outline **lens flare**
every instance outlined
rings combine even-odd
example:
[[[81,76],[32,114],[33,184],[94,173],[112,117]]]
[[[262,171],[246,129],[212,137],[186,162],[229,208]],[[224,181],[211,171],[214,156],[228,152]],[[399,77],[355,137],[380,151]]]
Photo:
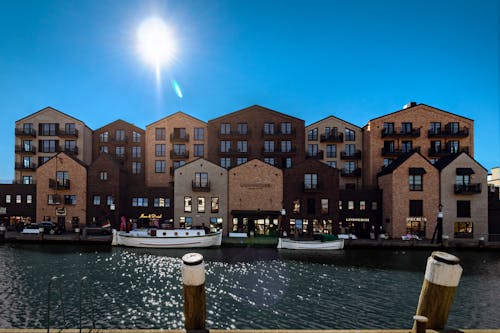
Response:
[[[171,80],[172,87],[174,91],[179,98],[183,98],[182,92],[178,83],[176,80]]]

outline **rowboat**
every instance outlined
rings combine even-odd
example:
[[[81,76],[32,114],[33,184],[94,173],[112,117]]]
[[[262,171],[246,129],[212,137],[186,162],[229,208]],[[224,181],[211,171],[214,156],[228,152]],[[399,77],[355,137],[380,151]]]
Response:
[[[324,241],[320,240],[302,241],[304,240],[294,240],[286,238],[279,238],[277,248],[280,249],[306,250],[339,250],[343,249],[344,245],[344,240],[342,239]]]
[[[207,233],[202,229],[175,229],[171,230],[155,229],[142,229],[132,230],[129,232],[113,230],[113,236],[112,245],[117,246],[123,246],[149,248],[200,248],[220,246],[222,239],[222,231]]]

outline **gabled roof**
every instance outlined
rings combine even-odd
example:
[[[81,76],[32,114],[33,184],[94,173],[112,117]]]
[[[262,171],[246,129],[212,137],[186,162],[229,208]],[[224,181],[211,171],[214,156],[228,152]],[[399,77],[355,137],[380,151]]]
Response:
[[[25,119],[35,116],[37,114],[42,113],[49,110],[54,111],[63,115],[70,118],[80,122],[85,126],[90,129],[83,121],[72,116],[61,111],[50,106],[48,106],[35,112],[16,121],[16,123],[24,120]]]
[[[383,115],[375,118],[370,119],[369,122],[378,119],[404,111],[421,106],[429,108],[445,113],[473,121],[473,119],[469,118],[447,111],[431,106],[427,105],[428,104],[419,103],[419,104],[411,106],[386,114]]]
[[[210,119],[209,122],[225,118],[233,115],[239,113],[247,112],[252,110],[253,109],[261,109],[261,110],[277,114],[283,117],[291,119],[295,119],[304,122],[304,120],[293,116],[282,113],[278,111],[274,110],[258,105],[253,105],[248,107],[226,114],[225,114],[216,118]]]
[[[468,154],[466,152],[462,152],[460,153],[452,154],[445,156],[444,156],[434,163],[434,166],[440,171],[441,171],[454,161],[456,159],[463,154],[467,155],[469,158],[482,168],[487,171],[489,171],[485,168],[478,162]]]
[[[377,175],[377,177],[378,177],[392,173],[395,170],[400,166],[413,155],[416,154],[420,155],[422,158],[424,160],[432,166],[435,166],[429,161],[419,152],[415,150],[415,151],[408,153],[402,155],[393,161],[387,166],[380,171]]]
[[[67,154],[63,151],[64,152],[60,152],[52,156],[49,160],[40,166],[41,167],[42,167],[47,164],[47,162],[48,162],[54,159],[60,155],[63,155],[73,160],[77,163],[81,165],[85,168],[87,169],[88,167],[89,166],[82,161],[71,155]]]
[[[217,164],[203,158],[199,157],[200,158],[197,158],[188,162],[185,164],[175,169],[181,169],[192,164],[192,163],[197,162],[201,160],[204,162],[202,163],[208,163],[212,165],[222,169],[226,171],[228,170],[224,168]]]
[[[357,128],[361,131],[362,129],[363,128],[359,126],[345,120],[332,115],[330,115],[322,119],[308,125],[306,125],[306,128],[322,122],[330,118],[334,118],[340,121],[353,126]]]
[[[128,122],[121,119],[116,119],[118,120],[113,121],[94,130],[94,132],[96,132],[106,127],[110,126],[114,124],[121,123],[123,123],[127,125],[138,129],[142,131],[143,132],[145,132],[145,130],[139,127],[134,124]]]
[[[147,125],[146,124],[146,128],[157,123],[176,116],[179,115],[185,116],[192,119],[206,124],[206,122],[188,114],[181,111],[178,111],[174,113],[164,117],[151,123]]]

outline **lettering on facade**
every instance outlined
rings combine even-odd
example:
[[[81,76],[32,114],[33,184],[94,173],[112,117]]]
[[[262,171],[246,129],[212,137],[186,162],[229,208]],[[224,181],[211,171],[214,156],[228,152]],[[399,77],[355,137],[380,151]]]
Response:
[[[240,184],[240,186],[245,188],[252,189],[257,189],[270,188],[271,186],[271,184],[269,183],[244,183]]]
[[[346,222],[368,222],[371,220],[368,218],[346,218]]]
[[[406,220],[406,222],[425,222],[428,220],[424,217],[407,217]]]

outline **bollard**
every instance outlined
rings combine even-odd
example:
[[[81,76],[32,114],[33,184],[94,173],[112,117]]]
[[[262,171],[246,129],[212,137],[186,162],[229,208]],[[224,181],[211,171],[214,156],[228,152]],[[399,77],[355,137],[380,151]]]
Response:
[[[185,330],[205,331],[206,309],[205,282],[205,272],[203,258],[202,254],[194,253],[188,253],[182,257],[183,264],[181,269],[182,277],[184,304],[185,326]]]
[[[414,323],[414,327],[416,327],[415,333],[425,333],[428,320],[428,318],[424,316],[416,315],[414,317],[413,315]]]
[[[416,314],[418,316],[424,316],[428,318],[426,328],[437,330],[442,329],[445,327],[452,301],[462,273],[462,268],[459,264],[460,259],[453,255],[444,252],[436,251],[431,254],[427,261],[427,264],[424,281],[422,287],[418,303]],[[417,322],[416,321],[413,328],[414,332],[417,328]]]

